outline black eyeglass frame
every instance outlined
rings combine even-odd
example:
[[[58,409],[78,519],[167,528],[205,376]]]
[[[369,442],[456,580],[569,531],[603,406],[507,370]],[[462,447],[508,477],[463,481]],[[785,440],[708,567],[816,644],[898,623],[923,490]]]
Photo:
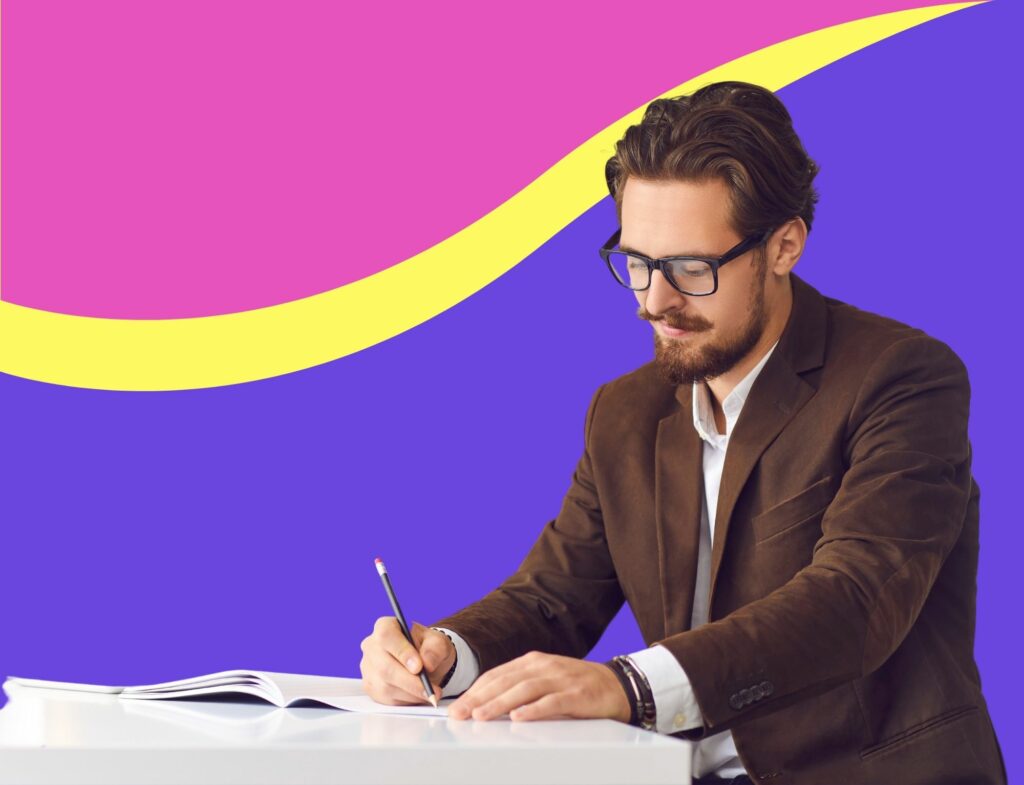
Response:
[[[766,242],[775,231],[776,227],[757,235],[751,235],[718,257],[690,256],[672,256],[655,259],[630,251],[628,255],[645,262],[648,272],[648,283],[644,288],[636,289],[621,280],[610,259],[611,252],[626,253],[615,249],[621,234],[621,228],[617,229],[598,252],[607,265],[616,282],[631,291],[647,291],[653,280],[653,270],[658,269],[673,288],[686,296],[708,296],[718,291],[718,269],[725,264]],[[714,283],[713,289],[709,292],[699,293],[686,292],[678,286],[670,275],[666,275],[665,265],[674,261],[701,261],[709,264],[712,270]]]

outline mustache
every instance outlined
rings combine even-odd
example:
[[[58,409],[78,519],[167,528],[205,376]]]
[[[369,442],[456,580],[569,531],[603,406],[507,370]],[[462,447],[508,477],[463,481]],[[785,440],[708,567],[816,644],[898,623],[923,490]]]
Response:
[[[677,329],[694,332],[705,331],[711,328],[711,323],[706,320],[699,317],[686,317],[670,312],[664,314],[654,315],[641,306],[638,310],[637,316],[641,319],[652,322],[663,322],[668,326]]]

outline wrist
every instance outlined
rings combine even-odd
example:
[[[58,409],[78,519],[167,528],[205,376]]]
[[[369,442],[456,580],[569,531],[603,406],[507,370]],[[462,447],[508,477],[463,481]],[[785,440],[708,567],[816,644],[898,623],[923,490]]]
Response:
[[[654,700],[653,691],[645,673],[635,662],[632,657],[627,655],[621,658],[626,666],[627,672],[631,674],[637,682],[642,700],[638,704],[638,717],[640,727],[653,731],[657,728],[657,715]]]
[[[630,705],[630,716],[629,723],[647,730],[656,730],[657,720],[652,690],[646,677],[630,658],[626,656],[617,656],[605,664],[614,672],[625,692]]]
[[[601,664],[610,671],[616,687],[611,688],[617,692],[616,697],[622,699],[617,701],[619,704],[619,709],[613,719],[626,724],[635,724],[636,714],[636,708],[634,703],[631,699],[630,688],[616,668],[606,662]]]
[[[452,657],[452,664],[437,685],[443,690],[454,675],[458,662],[458,657],[457,648],[451,636],[443,630],[435,627],[431,627],[435,630],[444,635],[448,642],[450,653]]]
[[[638,725],[639,716],[638,711],[637,694],[625,672],[618,662],[612,660],[602,664],[614,675],[626,699],[625,711],[617,719],[630,725]]]

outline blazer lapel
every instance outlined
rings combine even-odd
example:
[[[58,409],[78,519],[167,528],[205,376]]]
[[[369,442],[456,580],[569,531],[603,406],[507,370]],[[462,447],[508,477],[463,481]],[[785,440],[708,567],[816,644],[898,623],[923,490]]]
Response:
[[[813,288],[791,273],[793,305],[789,319],[780,337],[778,345],[754,382],[729,441],[720,487],[712,550],[709,609],[713,608],[714,592],[734,507],[753,469],[763,452],[814,394],[817,390],[799,374],[823,365],[827,325],[827,311],[824,298]]]
[[[695,588],[703,493],[702,442],[693,426],[691,405],[692,385],[680,385],[675,393],[681,408],[659,421],[655,451],[655,514],[658,548],[658,565],[662,595],[664,620],[664,637],[689,629]]]

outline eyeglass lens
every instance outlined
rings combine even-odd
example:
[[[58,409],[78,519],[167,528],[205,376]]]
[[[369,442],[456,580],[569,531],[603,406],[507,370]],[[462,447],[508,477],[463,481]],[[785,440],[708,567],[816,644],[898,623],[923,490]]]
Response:
[[[714,290],[714,277],[711,264],[698,260],[679,260],[666,263],[665,270],[672,284],[684,292],[691,294],[707,294]],[[646,289],[650,283],[651,271],[643,260],[622,252],[611,252],[608,256],[609,263],[616,278],[624,285],[635,290]]]

